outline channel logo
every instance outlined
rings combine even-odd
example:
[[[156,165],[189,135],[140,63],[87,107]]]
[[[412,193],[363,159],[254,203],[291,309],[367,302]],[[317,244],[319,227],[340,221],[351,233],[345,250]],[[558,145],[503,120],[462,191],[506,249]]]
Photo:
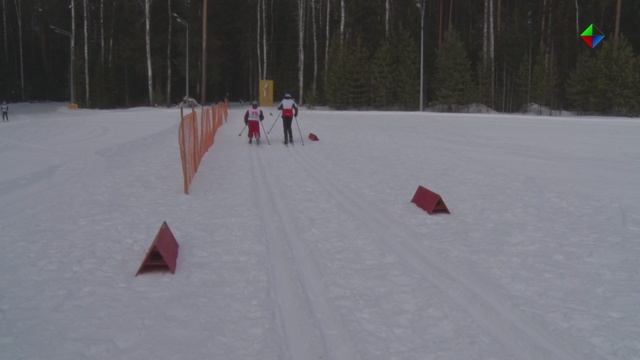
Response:
[[[598,45],[604,38],[604,34],[596,27],[591,23],[581,34],[581,39],[592,49],[598,46]]]

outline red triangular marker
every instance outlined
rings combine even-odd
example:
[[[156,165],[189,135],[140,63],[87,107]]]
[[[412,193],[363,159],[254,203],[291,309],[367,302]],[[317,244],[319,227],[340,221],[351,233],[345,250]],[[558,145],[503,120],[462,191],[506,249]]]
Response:
[[[148,251],[136,275],[147,271],[164,270],[168,270],[175,274],[179,246],[175,238],[166,222],[164,221]]]
[[[447,207],[440,195],[431,191],[426,188],[419,186],[411,201],[411,202],[416,204],[416,205],[429,213],[430,215],[436,213],[445,213],[449,214],[450,212]]]

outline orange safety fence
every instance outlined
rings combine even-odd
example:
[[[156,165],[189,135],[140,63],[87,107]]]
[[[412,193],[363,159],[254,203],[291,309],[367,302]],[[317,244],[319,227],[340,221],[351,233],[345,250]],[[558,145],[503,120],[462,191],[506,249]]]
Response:
[[[228,113],[228,102],[221,102],[213,106],[201,108],[199,120],[196,110],[182,117],[180,124],[179,131],[179,145],[182,164],[184,183],[184,190],[185,194],[189,194],[189,187],[197,171],[203,157],[213,144],[217,130],[223,123],[227,121]]]

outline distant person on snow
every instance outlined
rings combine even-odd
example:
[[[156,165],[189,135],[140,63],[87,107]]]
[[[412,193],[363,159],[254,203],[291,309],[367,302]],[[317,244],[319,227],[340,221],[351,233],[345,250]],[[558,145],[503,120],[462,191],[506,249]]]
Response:
[[[244,117],[245,124],[248,126],[248,131],[249,143],[252,144],[252,138],[255,137],[256,139],[256,144],[259,144],[260,140],[260,122],[263,121],[264,117],[262,110],[258,108],[258,103],[253,100],[251,108],[246,111]]]
[[[283,100],[279,103],[278,110],[281,110],[282,114],[283,125],[284,131],[284,144],[286,145],[289,143],[293,144],[293,140],[292,129],[291,129],[293,117],[297,117],[298,113],[298,106],[292,98],[290,94],[286,93]]]
[[[5,122],[5,121],[8,122],[9,121],[8,116],[8,112],[9,108],[6,101],[3,101],[1,106],[0,104],[0,109],[2,113],[2,121]]]

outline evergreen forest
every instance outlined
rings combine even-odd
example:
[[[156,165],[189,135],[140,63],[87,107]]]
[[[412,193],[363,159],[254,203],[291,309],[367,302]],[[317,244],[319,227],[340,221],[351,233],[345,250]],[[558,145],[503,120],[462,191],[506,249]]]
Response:
[[[1,22],[0,69],[0,99],[8,101],[70,101],[87,108],[107,108],[141,106],[169,106],[180,102],[187,94],[203,104],[221,100],[246,101],[258,98],[259,79],[273,79],[276,99],[289,91],[300,104],[329,106],[338,109],[377,109],[414,110],[430,107],[454,111],[467,104],[482,104],[499,112],[519,112],[533,104],[585,114],[640,115],[640,0],[0,0]],[[580,37],[589,24],[604,39],[592,49]]]

